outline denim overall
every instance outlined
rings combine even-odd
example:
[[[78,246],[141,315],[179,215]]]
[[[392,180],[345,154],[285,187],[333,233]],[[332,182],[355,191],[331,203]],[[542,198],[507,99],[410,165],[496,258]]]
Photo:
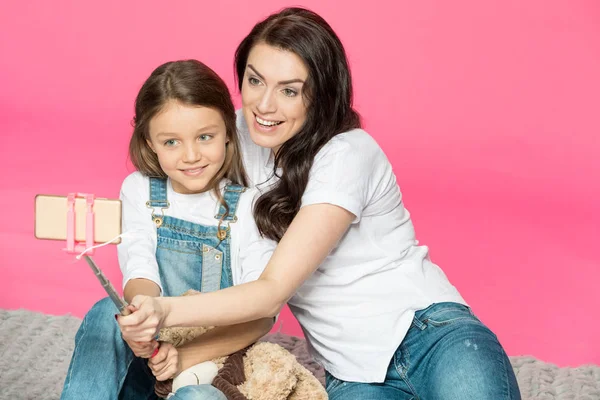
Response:
[[[237,222],[236,211],[240,196],[246,189],[242,186],[230,184],[225,187],[223,198],[229,209],[225,218],[226,209],[222,204],[215,218],[215,225],[206,226],[163,215],[169,205],[167,197],[167,180],[159,178],[150,178],[150,199],[146,204],[152,219],[157,227],[157,244],[156,257],[164,296],[178,296],[191,289],[203,292],[209,292],[233,286],[231,266],[231,240],[229,224]],[[122,337],[114,316],[117,310],[109,299],[105,298],[94,305],[85,317],[75,338],[75,348],[65,382],[61,399],[158,399],[154,392],[154,378],[147,365],[147,360],[135,357]],[[177,398],[194,398],[197,396],[179,396],[179,390]]]
[[[157,245],[156,258],[159,265],[159,273],[165,296],[179,296],[189,289],[205,292],[209,292],[233,286],[231,268],[229,223],[233,223],[238,219],[235,215],[240,195],[246,189],[237,185],[229,185],[225,187],[224,199],[229,208],[229,214],[224,218],[225,207],[221,204],[219,212],[215,217],[215,226],[204,226],[168,216],[162,216],[164,209],[168,207],[166,180],[155,178],[150,178],[150,199],[147,203],[148,207],[153,209],[152,217],[157,227]],[[218,221],[222,219],[220,230],[217,226]]]

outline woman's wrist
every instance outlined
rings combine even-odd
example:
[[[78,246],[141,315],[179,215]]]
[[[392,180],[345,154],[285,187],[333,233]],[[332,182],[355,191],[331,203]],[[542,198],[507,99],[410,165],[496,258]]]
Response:
[[[160,297],[156,299],[159,303],[162,314],[161,327],[166,328],[164,327],[169,327],[173,326],[171,312],[172,308],[172,304],[173,298],[171,297]]]

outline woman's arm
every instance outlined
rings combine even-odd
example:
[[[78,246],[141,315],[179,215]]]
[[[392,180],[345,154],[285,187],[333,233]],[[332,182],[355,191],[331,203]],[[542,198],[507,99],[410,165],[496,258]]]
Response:
[[[157,331],[160,326],[223,326],[237,324],[267,317],[274,317],[301,285],[320,265],[348,229],[355,216],[344,208],[328,204],[315,204],[301,208],[278,245],[266,268],[258,280],[217,291],[190,296],[156,298],[137,296],[131,302],[139,309],[136,313],[119,319],[123,331],[128,333],[137,340],[149,340]]]
[[[272,327],[274,322],[274,318],[263,318],[258,320],[229,326],[215,327],[193,341],[185,344],[177,348],[179,355],[181,370],[184,370],[196,364],[216,358],[229,355],[254,343],[269,332]]]

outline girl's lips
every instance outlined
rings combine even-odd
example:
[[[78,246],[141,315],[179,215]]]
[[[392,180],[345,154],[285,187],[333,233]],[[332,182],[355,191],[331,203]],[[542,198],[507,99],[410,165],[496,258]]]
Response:
[[[200,167],[193,169],[185,169],[180,171],[183,172],[184,175],[189,176],[197,176],[201,175],[206,167],[205,165],[204,167]]]

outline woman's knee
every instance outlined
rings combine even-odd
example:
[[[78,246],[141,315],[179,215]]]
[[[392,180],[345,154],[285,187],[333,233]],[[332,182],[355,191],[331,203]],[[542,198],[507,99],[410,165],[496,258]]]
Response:
[[[438,393],[430,398],[441,399],[448,399],[487,398],[513,400],[520,398],[517,382],[510,361],[496,336],[486,327],[482,324],[465,324],[447,337],[445,341],[440,342],[439,355],[443,357],[438,359],[432,371],[430,382],[438,382],[432,390]]]
[[[211,385],[206,384],[204,385],[196,385],[186,386],[177,390],[177,391],[173,396],[169,397],[169,400],[227,400],[226,396],[218,389]]]

